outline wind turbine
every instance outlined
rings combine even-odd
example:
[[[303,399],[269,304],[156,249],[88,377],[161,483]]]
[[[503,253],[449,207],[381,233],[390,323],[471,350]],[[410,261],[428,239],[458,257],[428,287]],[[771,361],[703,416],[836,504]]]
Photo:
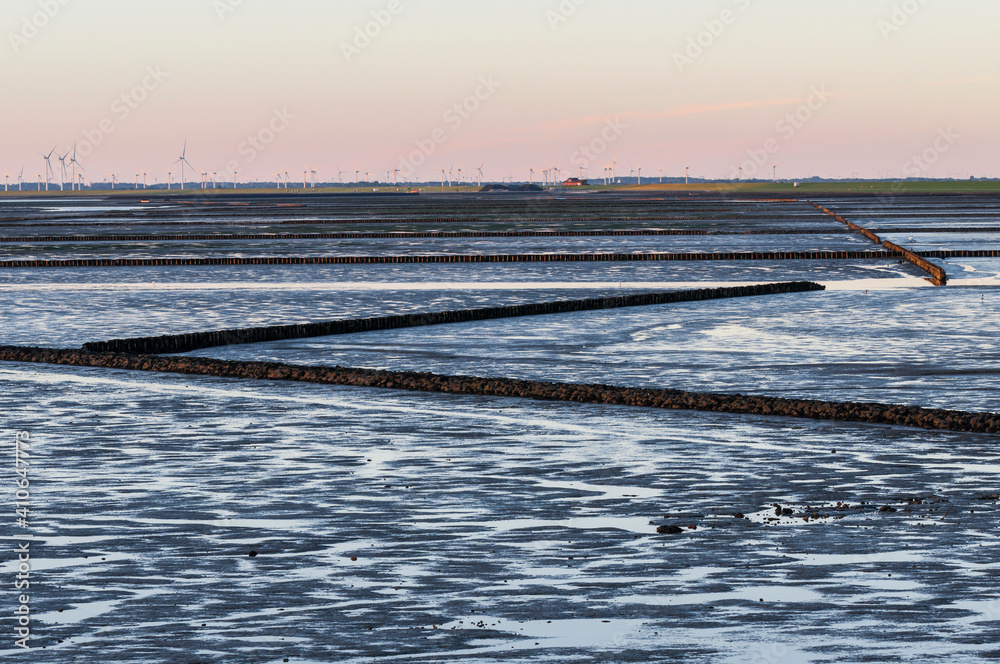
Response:
[[[743,173],[743,162],[740,162],[738,169],[738,181],[742,183]]]
[[[186,145],[187,141],[185,140],[183,149],[179,159],[175,163],[181,163],[181,173],[180,190],[183,190],[185,185],[185,175],[184,170],[185,164],[189,167],[194,171],[195,169],[190,164],[186,158]]]
[[[69,156],[69,152],[65,155],[56,155],[61,164],[60,183],[60,191],[64,191],[64,187],[65,179],[67,174],[66,163],[66,157]]]
[[[355,184],[359,184],[360,182],[359,178],[360,174],[360,170],[356,170],[356,173]]]
[[[143,171],[142,173],[143,177],[143,190],[147,189],[147,172]]]
[[[533,168],[529,168],[529,185],[533,184],[533,180],[535,173],[534,169]]]
[[[55,152],[55,148],[53,148],[48,155],[42,154],[45,164],[45,191],[49,191],[49,185],[51,180],[54,175],[51,162],[51,157]]]
[[[22,187],[24,182],[23,177],[24,167],[22,167],[18,177],[18,191],[22,191]]]
[[[484,175],[482,170],[485,165],[485,161],[481,166],[476,169],[478,172],[479,177],[479,181],[478,183],[480,187],[482,186],[483,182]]]
[[[171,190],[172,180],[172,171],[168,171],[168,183],[167,191]]]
[[[772,164],[772,178],[773,182],[777,183],[778,181],[776,176],[776,172],[777,168],[782,164]]]
[[[441,183],[442,188],[445,188],[445,184],[447,176],[446,170],[442,168],[441,170],[442,178],[442,185]]]
[[[401,171],[398,167],[397,163],[393,160],[393,184],[394,186],[398,185],[398,176]]]
[[[6,193],[8,191],[9,183],[9,174],[5,171],[4,175],[5,181],[4,185]]]
[[[311,174],[312,178],[311,182],[312,186],[312,188],[316,188],[316,181],[317,171],[312,169],[308,172]]]
[[[306,189],[308,186],[308,170],[304,170],[303,173],[303,189]]]
[[[340,170],[338,166],[337,170],[338,172],[338,183],[342,185],[343,181],[342,177],[344,173],[344,171]]]
[[[689,175],[690,167],[686,165],[685,166],[685,184],[687,185],[689,182]]]
[[[77,190],[82,190],[82,186],[77,184],[78,182],[76,169],[79,165],[80,170],[85,173],[86,169],[80,163],[76,158],[76,144],[74,144],[74,148],[72,157],[70,163],[73,168],[73,181],[75,186],[77,186]],[[80,176],[80,180],[82,180],[82,173]],[[71,185],[71,190],[73,187]]]

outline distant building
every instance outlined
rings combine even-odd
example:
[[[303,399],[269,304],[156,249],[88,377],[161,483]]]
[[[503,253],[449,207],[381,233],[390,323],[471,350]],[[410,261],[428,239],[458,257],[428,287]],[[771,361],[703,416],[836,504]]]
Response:
[[[562,183],[562,186],[586,186],[589,184],[588,180],[582,180],[578,178],[570,178]]]

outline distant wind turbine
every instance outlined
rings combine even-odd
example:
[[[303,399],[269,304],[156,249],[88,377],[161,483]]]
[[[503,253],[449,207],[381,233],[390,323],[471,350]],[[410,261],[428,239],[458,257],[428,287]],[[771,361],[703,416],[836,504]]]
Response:
[[[777,183],[778,181],[776,174],[776,170],[782,164],[772,164],[772,178],[773,182]]]
[[[61,166],[60,179],[60,191],[64,191],[65,178],[67,177],[66,159],[69,155],[69,153],[61,156],[57,154],[57,158],[60,162]]]
[[[185,173],[184,169],[186,165],[192,169],[192,171],[195,171],[194,167],[190,165],[190,164],[186,158],[186,145],[187,141],[185,140],[183,149],[179,159],[175,163],[181,163],[181,173],[180,190],[183,190],[185,186]]]
[[[70,163],[73,168],[73,180],[77,190],[82,190],[82,184],[77,184],[82,182],[82,174],[80,174],[79,181],[77,177],[77,166],[84,173],[86,173],[86,169],[79,162],[76,157],[76,145],[75,143]]]
[[[42,154],[45,164],[45,191],[48,191],[51,180],[54,176],[54,173],[51,162],[51,157],[55,152],[55,148],[53,148],[48,155]]]

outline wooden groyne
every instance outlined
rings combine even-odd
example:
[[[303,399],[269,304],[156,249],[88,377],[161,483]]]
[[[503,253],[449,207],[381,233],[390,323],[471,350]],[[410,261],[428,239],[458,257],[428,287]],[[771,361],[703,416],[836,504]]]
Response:
[[[319,233],[206,234],[152,234],[114,235],[10,236],[0,237],[0,243],[16,243],[20,244],[43,243],[143,242],[208,241],[282,240],[395,239],[454,238],[520,238],[543,237],[606,237],[713,236],[786,235],[828,235],[836,233],[826,229],[768,229],[733,231],[687,229],[634,229],[630,230],[559,231],[450,231],[428,232],[355,232]]]
[[[560,301],[442,312],[402,314],[394,316],[352,319],[290,325],[235,329],[89,343],[83,347],[90,352],[108,352],[154,354],[183,353],[203,348],[357,333],[404,328],[555,314],[756,296],[822,291],[826,288],[813,282],[789,282],[749,286],[640,294],[593,299]]]
[[[189,266],[303,265],[398,264],[490,263],[593,262],[740,261],[833,260],[855,259],[882,260],[894,258],[894,254],[883,251],[777,251],[769,252],[598,253],[496,254],[362,256],[249,257],[161,258],[109,259],[29,259],[0,261],[0,269],[47,268],[108,268],[131,267]]]

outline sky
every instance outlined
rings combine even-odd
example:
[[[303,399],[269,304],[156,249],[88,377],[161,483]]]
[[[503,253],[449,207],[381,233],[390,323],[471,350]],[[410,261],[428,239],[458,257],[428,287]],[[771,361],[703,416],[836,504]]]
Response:
[[[312,170],[320,181],[353,181],[358,170],[382,181],[395,168],[400,179],[440,180],[442,169],[495,181],[558,166],[560,175],[599,179],[612,161],[619,176],[642,169],[643,177],[690,175],[708,179],[743,177],[1000,177],[1000,3],[991,0],[190,0],[4,0],[0,5],[0,171],[35,182],[44,168],[41,152],[73,150],[89,181],[130,180],[145,171],[150,184],[180,177],[176,161],[187,142],[187,159],[196,172],[217,172],[219,179],[274,180],[274,172],[289,172],[293,182]]]

